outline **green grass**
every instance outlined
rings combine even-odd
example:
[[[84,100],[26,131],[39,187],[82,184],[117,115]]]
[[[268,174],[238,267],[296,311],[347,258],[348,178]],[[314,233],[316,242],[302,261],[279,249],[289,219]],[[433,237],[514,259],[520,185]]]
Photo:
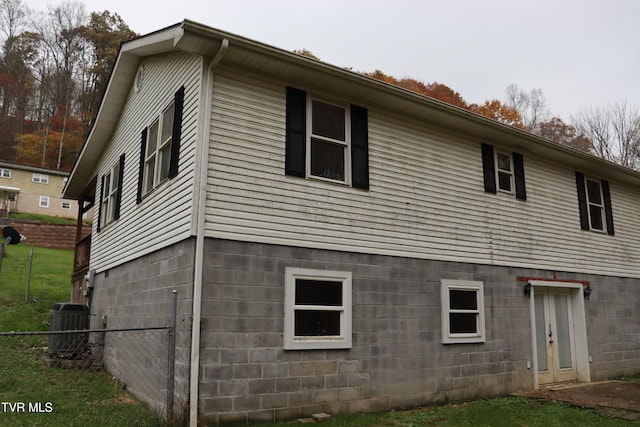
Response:
[[[550,426],[587,427],[631,427],[640,425],[640,421],[627,421],[573,406],[560,402],[550,402],[517,397],[500,397],[464,403],[452,404],[402,411],[395,411],[379,414],[366,414],[346,416],[336,416],[319,425],[330,427],[404,427],[435,426],[450,427],[473,426],[508,427],[546,427]],[[249,427],[262,427],[273,426],[273,423],[251,423]],[[276,424],[281,426],[296,425],[296,421]]]
[[[640,373],[637,374],[628,376],[622,376],[618,378],[617,379],[617,380],[634,382],[636,383],[640,383]]]
[[[0,405],[0,425],[23,426],[157,426],[159,422],[156,415],[115,384],[106,372],[52,368],[47,365],[45,347],[47,343],[47,336],[10,336],[0,338],[0,402],[25,403],[25,412],[11,412]],[[51,308],[55,303],[69,301],[73,252],[61,250],[33,247],[33,252],[30,287],[30,295],[25,305],[25,298],[30,254],[32,247],[20,244],[7,246],[0,273],[0,332],[19,331],[48,331]],[[40,404],[41,413],[29,413],[29,402],[33,405]]]
[[[77,220],[73,218],[68,218],[56,216],[51,216],[39,214],[27,213],[23,213],[13,212],[9,214],[9,218],[16,219],[38,221],[46,224],[67,225],[75,225],[77,222]],[[82,222],[86,225],[91,225],[91,220],[87,220]]]
[[[0,274],[0,331],[35,331],[48,330],[49,313],[53,305],[57,302],[69,301],[70,295],[70,284],[73,261],[73,251],[34,247],[23,244],[6,246]],[[26,291],[29,274],[29,267],[32,249],[30,288],[28,303],[25,304]]]

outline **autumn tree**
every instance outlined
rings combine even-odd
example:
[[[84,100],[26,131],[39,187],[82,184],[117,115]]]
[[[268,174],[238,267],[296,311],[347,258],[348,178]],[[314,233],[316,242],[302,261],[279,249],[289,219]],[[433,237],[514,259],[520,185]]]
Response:
[[[630,168],[640,169],[640,115],[637,108],[631,107],[625,102],[617,102],[605,107],[593,107],[582,110],[572,118],[573,124],[577,130],[591,140],[594,153],[598,156]]]
[[[485,101],[483,105],[473,104],[469,105],[469,110],[476,113],[508,125],[520,128],[524,128],[522,118],[516,109],[504,104],[495,98],[494,100]]]
[[[443,84],[437,82],[433,82],[426,86],[426,95],[444,102],[461,108],[468,109],[469,107],[465,100],[463,98],[458,92]]]
[[[319,58],[310,51],[306,49],[302,48],[304,49],[298,49],[293,51],[293,53],[310,58],[315,60],[319,60]]]
[[[84,36],[92,47],[90,55],[91,60],[80,98],[83,113],[82,122],[88,127],[96,114],[109,79],[113,65],[116,61],[120,44],[137,36],[122,19],[117,13],[106,11],[91,13],[88,25],[85,28]]]
[[[561,119],[557,117],[554,117],[548,121],[543,122],[538,125],[536,134],[556,142],[582,151],[592,153],[592,144],[588,137],[579,132],[574,126],[567,124]]]
[[[82,3],[65,2],[49,7],[46,12],[27,10],[21,0],[0,0],[0,38],[1,53],[0,58],[0,159],[56,169],[70,170],[80,149],[99,106],[121,43],[136,36],[118,15],[103,11],[87,15]]]

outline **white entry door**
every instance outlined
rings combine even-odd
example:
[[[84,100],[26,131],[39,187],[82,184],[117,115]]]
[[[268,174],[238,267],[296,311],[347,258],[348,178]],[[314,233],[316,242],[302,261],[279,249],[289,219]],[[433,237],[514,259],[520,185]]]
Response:
[[[538,384],[546,384],[558,382],[576,380],[577,376],[574,331],[570,289],[546,287],[536,287],[534,294],[535,323],[538,369]]]

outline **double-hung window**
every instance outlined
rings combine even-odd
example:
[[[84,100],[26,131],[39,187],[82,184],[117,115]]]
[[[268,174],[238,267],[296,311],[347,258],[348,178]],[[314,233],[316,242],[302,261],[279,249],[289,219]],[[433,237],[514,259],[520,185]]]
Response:
[[[515,197],[520,200],[526,200],[526,191],[523,156],[515,152],[511,153],[495,150],[493,146],[488,144],[481,144],[484,185],[485,192],[492,193],[504,193],[515,194]]]
[[[4,168],[0,168],[0,177],[3,178],[11,178],[11,169]]]
[[[101,188],[99,209],[98,216],[98,232],[104,226],[120,218],[120,213],[122,192],[125,161],[125,154],[123,153],[120,157],[118,162],[113,165],[102,177],[100,183]]]
[[[45,174],[34,173],[32,176],[32,182],[36,183],[47,184],[48,184],[49,180],[49,176]]]
[[[141,136],[140,163],[138,180],[137,203],[141,202],[143,197],[164,182],[177,176],[182,128],[182,121],[185,89],[183,85],[175,94],[172,102],[163,108],[153,120],[150,125],[144,128]]]
[[[288,87],[286,95],[286,133],[285,174],[292,176],[317,179],[347,185],[364,189],[369,189],[368,146],[368,113],[366,109],[358,106],[338,103],[309,95],[304,91]]]
[[[348,170],[349,164],[349,149],[350,141],[347,137],[348,109],[344,106],[329,103],[314,99],[310,99],[308,120],[311,124],[311,133],[308,142],[308,149],[307,168],[312,176],[335,181],[345,183],[350,175]]]
[[[509,193],[513,193],[513,178],[514,178],[512,157],[511,154],[496,151],[496,170],[497,176],[498,190]]]
[[[284,349],[322,349],[351,348],[351,283],[352,277],[350,272],[344,272],[291,268],[287,268],[285,272],[285,304]]]
[[[476,281],[452,280],[442,279],[441,284],[442,326],[442,340],[444,344],[456,343],[486,342],[484,311],[484,304],[483,283]]]
[[[171,154],[172,134],[175,104],[172,102],[148,128],[146,143],[146,154],[144,172],[144,194],[149,192],[169,177],[169,169]]]
[[[588,177],[579,172],[576,172],[576,181],[578,197],[581,229],[606,233],[610,235],[614,235],[613,215],[609,185],[608,181]]]
[[[40,196],[39,201],[39,207],[48,208],[49,208],[49,200],[50,202],[49,196]]]

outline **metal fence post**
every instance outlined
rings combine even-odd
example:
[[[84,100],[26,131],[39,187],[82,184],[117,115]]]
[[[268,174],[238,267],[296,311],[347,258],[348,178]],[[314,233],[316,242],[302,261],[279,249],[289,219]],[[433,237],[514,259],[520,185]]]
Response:
[[[177,316],[177,290],[172,291],[173,296],[172,313],[171,323],[169,327],[168,346],[168,362],[167,385],[167,420],[170,421],[173,416],[174,406],[175,369],[176,336]]]

